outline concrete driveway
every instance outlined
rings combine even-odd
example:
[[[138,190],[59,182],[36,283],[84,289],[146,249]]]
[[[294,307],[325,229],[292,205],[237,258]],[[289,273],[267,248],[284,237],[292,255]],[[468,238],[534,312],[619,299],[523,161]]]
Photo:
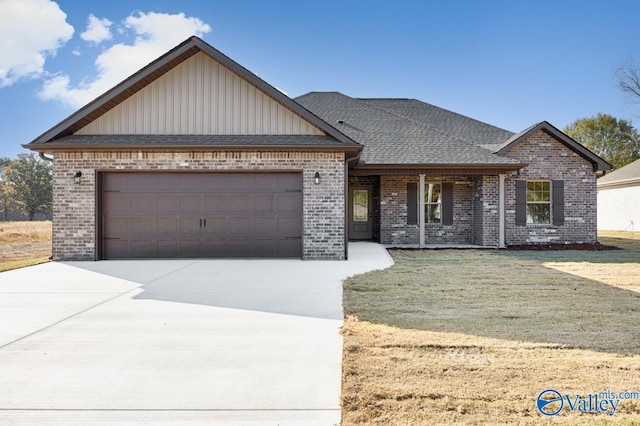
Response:
[[[261,425],[332,425],[340,422],[339,400],[341,379],[342,280],[351,275],[390,266],[393,262],[382,246],[371,243],[351,243],[349,262],[282,260],[184,260],[51,263],[0,274],[0,424],[136,424],[147,422],[156,424]]]

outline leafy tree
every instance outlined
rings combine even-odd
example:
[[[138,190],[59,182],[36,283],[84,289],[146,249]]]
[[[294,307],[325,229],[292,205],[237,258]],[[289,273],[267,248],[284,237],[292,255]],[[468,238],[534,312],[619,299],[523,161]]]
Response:
[[[9,186],[6,177],[6,172],[8,171],[8,167],[11,162],[11,159],[4,157],[0,159],[0,212],[2,215],[3,221],[7,221],[8,217],[8,213],[15,208],[15,203],[9,192]]]
[[[4,177],[9,195],[22,210],[27,214],[30,221],[33,220],[35,213],[47,213],[50,211],[52,202],[52,168],[50,163],[41,160],[33,153],[29,154],[20,154],[16,160],[12,161],[4,174]]]
[[[598,113],[596,116],[577,120],[565,128],[564,132],[575,140],[606,160],[615,168],[621,167],[639,158],[640,158],[640,138],[638,132],[627,120],[619,119],[607,114]]]

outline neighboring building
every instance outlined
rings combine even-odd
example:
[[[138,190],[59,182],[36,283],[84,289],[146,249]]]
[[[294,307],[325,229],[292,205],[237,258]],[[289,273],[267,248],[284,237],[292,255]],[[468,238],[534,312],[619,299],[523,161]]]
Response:
[[[640,230],[640,160],[637,160],[598,179],[597,184],[598,226],[598,230],[612,230],[635,231]]]
[[[473,245],[495,247],[517,244],[596,242],[596,173],[610,169],[610,165],[545,121],[516,134],[413,99],[354,99],[339,93],[310,93],[293,100],[197,37],[192,37],[35,139],[25,147],[54,157],[53,250],[55,259],[86,259],[200,257],[301,257],[305,259],[345,259],[348,240],[371,240],[390,245]]]

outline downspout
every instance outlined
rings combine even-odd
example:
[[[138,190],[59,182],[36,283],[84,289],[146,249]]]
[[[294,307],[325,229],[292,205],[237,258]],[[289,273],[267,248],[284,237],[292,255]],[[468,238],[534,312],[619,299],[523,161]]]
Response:
[[[348,176],[349,164],[352,162],[357,162],[360,158],[360,153],[357,156],[350,158],[345,161],[344,181],[345,183],[344,204],[345,208],[344,223],[344,235],[345,256],[345,260],[348,260],[348,254],[349,226],[348,222],[349,218],[349,189]]]
[[[46,157],[44,152],[39,152],[39,154],[40,158],[46,161],[53,162],[53,158]]]

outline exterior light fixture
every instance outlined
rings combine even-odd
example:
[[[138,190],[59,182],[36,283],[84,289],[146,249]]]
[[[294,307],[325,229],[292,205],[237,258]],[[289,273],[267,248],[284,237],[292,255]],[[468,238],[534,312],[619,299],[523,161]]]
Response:
[[[320,177],[321,179],[319,172],[316,171],[313,178],[314,180],[314,182],[317,186],[320,182]]]
[[[76,171],[73,177],[74,180],[74,184],[79,184],[81,182],[82,172],[80,171]]]

